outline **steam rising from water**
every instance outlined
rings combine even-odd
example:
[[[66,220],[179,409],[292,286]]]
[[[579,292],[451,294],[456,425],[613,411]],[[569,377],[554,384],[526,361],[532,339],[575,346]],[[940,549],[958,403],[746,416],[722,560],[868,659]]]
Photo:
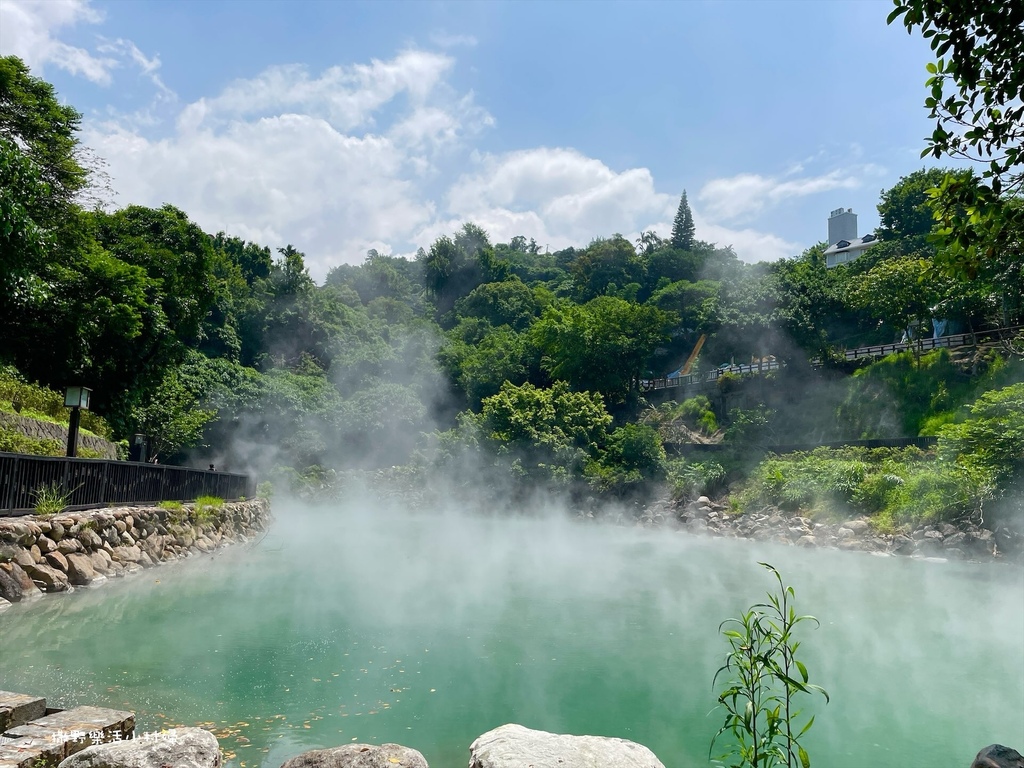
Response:
[[[771,582],[756,561],[776,564],[797,591],[798,609],[821,618],[821,629],[804,633],[804,653],[812,675],[834,698],[820,713],[807,745],[818,763],[839,768],[967,765],[979,747],[997,741],[1020,749],[1024,742],[1024,576],[1012,567],[885,559],[861,554],[803,550],[572,521],[559,514],[494,518],[453,510],[418,513],[354,499],[337,507],[311,508],[280,501],[273,532],[252,551],[235,551],[146,572],[135,579],[15,608],[0,618],[0,688],[38,692],[62,704],[93,703],[138,709],[143,730],[171,721],[237,729],[221,742],[236,753],[233,764],[273,766],[305,749],[351,741],[398,741],[422,750],[434,768],[466,764],[468,744],[479,734],[506,721],[554,731],[620,736],[645,743],[669,766],[707,766],[707,745],[719,722],[711,682],[725,649],[717,625],[763,597]]]

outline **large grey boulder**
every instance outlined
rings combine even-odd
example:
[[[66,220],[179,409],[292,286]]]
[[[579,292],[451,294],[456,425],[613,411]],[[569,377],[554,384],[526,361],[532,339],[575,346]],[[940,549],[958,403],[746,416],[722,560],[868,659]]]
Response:
[[[24,568],[26,572],[40,587],[44,592],[58,592],[70,590],[70,582],[66,574],[50,566],[37,563],[37,564]]]
[[[563,735],[534,730],[516,724],[507,724],[486,733],[477,738],[470,747],[470,768],[664,768],[664,766],[648,748],[634,742],[609,737]]]
[[[13,603],[21,601],[22,597],[22,588],[20,582],[4,568],[0,568],[0,597]]]
[[[428,768],[428,764],[420,752],[397,744],[385,744],[378,746],[355,743],[327,749],[309,751],[286,761],[280,768]]]
[[[20,590],[22,600],[29,600],[41,597],[42,593],[33,581],[31,577],[15,562],[7,562],[5,563],[0,563],[0,570],[10,576],[17,585]],[[12,602],[18,602],[19,600],[13,598],[6,593],[7,589],[10,589],[13,595],[13,588],[9,582],[5,581],[6,586],[5,589],[4,597]]]
[[[127,741],[106,743],[88,747],[62,761],[57,768],[169,768],[219,768],[223,764],[217,739],[210,733],[200,728],[179,728]]]
[[[87,585],[97,580],[98,576],[92,565],[90,556],[83,553],[73,553],[66,556],[67,568],[67,572],[70,582],[74,585]]]
[[[979,752],[970,768],[1024,768],[1024,756],[1014,749],[997,744],[987,746]]]

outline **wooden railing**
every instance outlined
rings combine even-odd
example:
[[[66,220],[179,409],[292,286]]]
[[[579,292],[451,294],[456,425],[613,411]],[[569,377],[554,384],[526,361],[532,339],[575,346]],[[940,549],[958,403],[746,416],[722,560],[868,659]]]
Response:
[[[67,506],[81,508],[114,504],[131,504],[152,503],[167,500],[189,501],[207,495],[230,500],[253,494],[250,478],[246,475],[165,465],[89,459],[44,457],[0,452],[0,517],[32,513],[39,493],[45,487],[67,495]]]
[[[760,374],[772,371],[778,370],[783,366],[773,359],[756,363],[730,366],[712,370],[702,373],[694,373],[673,377],[665,377],[641,381],[640,387],[642,391],[649,391],[715,382],[725,374],[743,375]]]
[[[1016,326],[972,333],[967,333],[887,344],[866,346],[843,351],[842,356],[847,362],[865,358],[878,358],[909,350],[929,351],[940,348],[952,348],[975,345],[980,342],[1003,338],[1024,332],[1024,326]],[[773,359],[751,364],[733,365],[701,373],[694,373],[682,376],[656,378],[641,381],[640,387],[643,392],[713,383],[727,373],[738,375],[756,375],[780,369],[781,364]],[[813,367],[821,367],[821,361],[813,358],[810,362]]]
[[[747,445],[742,448],[746,452],[757,452],[783,454],[812,451],[817,448],[826,448],[837,449],[849,447],[858,447],[871,449],[884,448],[900,448],[915,447],[925,450],[932,448],[937,444],[938,437],[932,436],[919,436],[917,437],[885,438],[853,439],[814,443],[780,444],[776,445],[764,443]],[[671,453],[687,456],[707,453],[730,452],[738,447],[735,443],[718,443],[708,444],[686,443],[666,443],[665,448]]]

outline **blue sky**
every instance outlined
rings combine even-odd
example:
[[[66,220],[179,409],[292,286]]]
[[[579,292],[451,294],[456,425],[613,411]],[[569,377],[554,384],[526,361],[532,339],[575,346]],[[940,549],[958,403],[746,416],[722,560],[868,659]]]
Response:
[[[929,52],[923,41],[885,23],[889,1],[751,2],[277,2],[0,0],[0,52],[19,55],[85,115],[82,140],[108,161],[117,205],[174,203],[211,233],[221,229],[277,248],[289,242],[304,251],[315,278],[341,262],[359,263],[368,248],[407,255],[468,220],[479,222],[500,242],[520,233],[554,249],[619,232],[631,237],[648,228],[667,236],[680,192],[686,188],[701,238],[734,247],[746,261],[792,256],[825,237],[828,212],[850,206],[859,214],[861,234],[876,226],[879,191],[928,163],[919,157],[930,125],[922,105]]]

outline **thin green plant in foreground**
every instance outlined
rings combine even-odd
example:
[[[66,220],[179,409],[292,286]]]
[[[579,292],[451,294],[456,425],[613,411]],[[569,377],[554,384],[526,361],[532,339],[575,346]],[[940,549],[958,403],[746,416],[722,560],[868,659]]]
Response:
[[[821,687],[810,684],[807,667],[795,657],[801,643],[795,639],[795,627],[804,622],[820,623],[813,616],[797,615],[794,607],[795,593],[792,587],[786,586],[779,571],[769,564],[761,562],[761,566],[770,571],[778,582],[779,594],[768,592],[769,602],[756,604],[738,618],[727,619],[719,628],[731,648],[722,667],[715,674],[714,685],[723,674],[732,676],[717,700],[725,712],[724,722],[712,740],[711,750],[729,733],[734,739],[719,760],[730,768],[777,768],[781,766],[810,768],[810,757],[799,741],[815,723],[813,715],[801,726],[801,710],[794,708],[797,694],[821,693],[828,702],[828,693]]]
[[[64,490],[62,484],[55,482],[50,484],[45,484],[34,490],[32,494],[35,504],[34,508],[37,515],[45,516],[59,513],[67,507],[72,493]]]

